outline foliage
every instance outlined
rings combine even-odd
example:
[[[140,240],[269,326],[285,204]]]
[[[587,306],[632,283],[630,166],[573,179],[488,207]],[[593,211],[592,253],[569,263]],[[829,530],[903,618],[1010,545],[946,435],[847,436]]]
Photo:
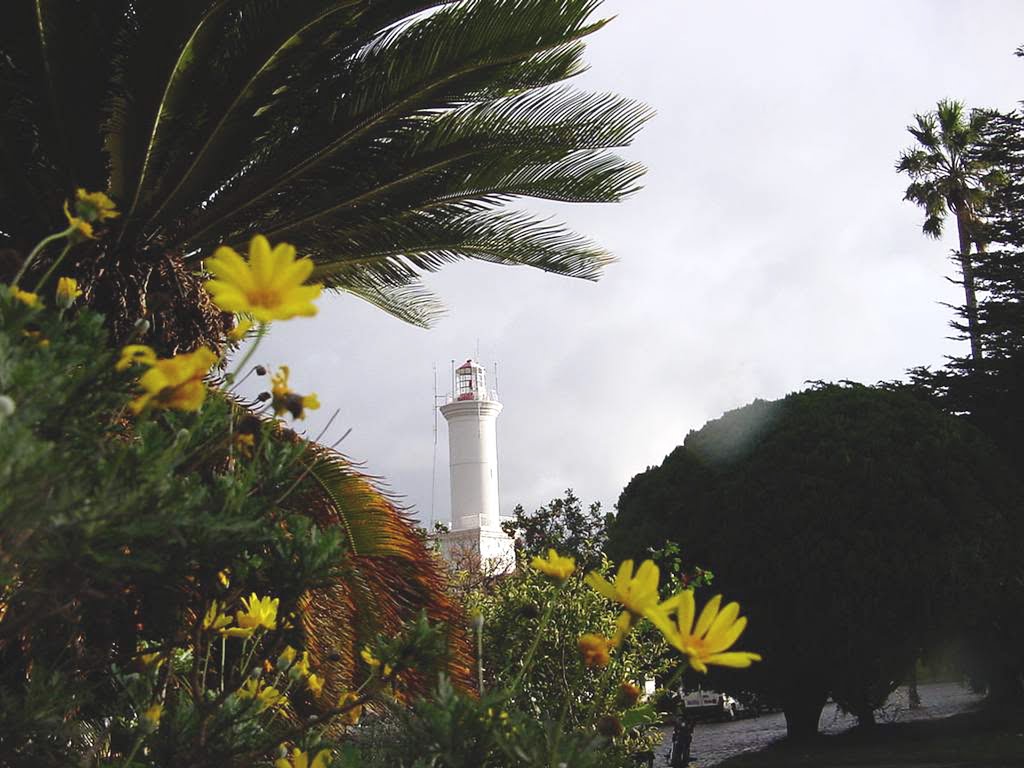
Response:
[[[477,698],[458,694],[443,677],[435,691],[409,708],[395,708],[371,726],[359,730],[343,751],[340,763],[341,768],[534,768],[563,765],[569,768],[631,768],[635,764],[622,747],[595,732],[577,729],[566,732],[555,722],[541,722],[529,713],[507,708],[502,690]]]
[[[917,368],[910,370],[910,385],[894,384],[923,396],[948,413],[963,415],[994,441],[1019,477],[1024,468],[1024,335],[1024,162],[1024,118],[1018,111],[1005,114],[994,114],[986,121],[978,152],[988,167],[996,169],[1004,182],[987,199],[977,223],[986,247],[971,254],[970,263],[978,291],[977,333],[985,352],[983,360],[970,356],[955,356],[939,369]],[[1019,568],[1008,577],[1004,599],[1007,605],[1016,606],[1000,619],[997,631],[980,632],[973,642],[971,669],[978,679],[989,682],[994,696],[1024,698],[1024,621],[1012,617],[1024,615],[1024,606],[1020,602],[1024,589],[1024,571]],[[965,333],[970,307],[958,307],[959,320],[952,325]]]
[[[241,250],[255,233],[289,241],[318,264],[314,278],[372,303],[411,323],[428,324],[440,309],[419,276],[462,258],[528,266],[593,280],[610,258],[604,250],[562,226],[501,206],[520,196],[575,202],[613,202],[634,191],[643,168],[608,151],[628,144],[650,113],[645,107],[615,95],[581,93],[563,82],[583,70],[584,39],[606,23],[592,18],[601,0],[187,0],[179,2],[11,0],[0,33],[0,249],[12,248],[0,277],[9,279],[27,248],[62,223],[60,204],[77,187],[105,190],[124,214],[105,225],[108,236],[76,247],[67,269],[84,286],[83,300],[104,312],[121,342],[143,316],[153,321],[149,340],[162,354],[220,343],[231,318],[217,312],[198,287],[198,261],[222,243]]]
[[[829,694],[866,722],[924,648],[933,642],[993,626],[1008,606],[999,601],[1013,572],[1020,532],[1015,515],[1021,494],[995,450],[974,428],[907,394],[882,391],[857,385],[824,385],[772,402],[759,401],[730,413],[693,433],[658,466],[634,477],[619,499],[619,513],[610,531],[609,552],[616,558],[636,554],[669,533],[691,556],[715,569],[718,585],[741,602],[752,623],[750,642],[765,658],[740,680],[722,673],[710,677],[714,687],[756,689],[783,704],[791,736],[814,733],[823,702]]]
[[[933,112],[915,115],[915,124],[907,128],[917,142],[916,147],[903,151],[896,169],[909,175],[911,181],[903,198],[922,206],[926,215],[922,229],[929,237],[941,237],[946,213],[952,213],[957,223],[959,242],[958,260],[961,270],[965,296],[965,314],[973,358],[980,361],[983,356],[976,304],[976,284],[971,257],[972,245],[982,252],[985,246],[984,231],[979,219],[991,195],[1004,181],[1002,173],[980,149],[985,128],[991,117],[991,112],[973,109],[968,115],[960,102],[945,100],[939,102]]]
[[[986,352],[984,360],[979,361],[966,357],[954,357],[942,368],[935,371],[919,368],[911,371],[911,383],[949,413],[964,414],[994,440],[1017,468],[1024,468],[1024,412],[1022,406],[1024,391],[1024,300],[1024,153],[1024,115],[1013,112],[1005,115],[994,115],[986,125],[983,153],[987,162],[998,169],[1005,182],[991,197],[979,224],[990,247],[983,252],[974,253],[971,259],[980,294],[978,305],[978,328]],[[961,307],[958,311],[963,318],[967,308]],[[953,326],[962,330],[962,322]]]
[[[534,640],[546,606],[557,597],[556,619],[541,637],[534,655],[533,668],[522,681],[522,692],[510,701],[512,705],[543,719],[557,719],[567,691],[572,693],[565,716],[568,723],[578,725],[584,722],[594,699],[602,714],[614,700],[619,682],[628,681],[641,685],[645,678],[663,674],[675,669],[678,660],[669,656],[668,647],[654,628],[648,625],[615,655],[609,667],[615,686],[602,691],[598,685],[603,673],[600,668],[586,668],[577,646],[580,636],[589,633],[612,637],[619,611],[576,576],[560,587],[528,568],[500,582],[490,594],[480,594],[467,606],[469,611],[482,615],[482,659],[485,689],[508,686],[520,673],[520,666]],[[608,571],[607,561],[601,570]]]
[[[490,590],[473,593],[470,606],[480,633],[481,654],[478,670],[482,682],[479,699],[457,693],[443,678],[434,692],[406,709],[392,709],[384,718],[354,734],[344,766],[391,766],[463,768],[520,768],[562,765],[573,768],[635,765],[630,754],[662,739],[651,727],[657,717],[651,705],[637,701],[644,676],[680,668],[678,656],[673,657],[654,626],[643,621],[618,648],[609,648],[603,660],[588,666],[580,638],[590,635],[600,640],[613,634],[621,607],[611,604],[574,574],[562,580],[528,568],[495,583]],[[624,690],[621,683],[637,683]]]
[[[567,489],[563,498],[554,499],[531,514],[526,514],[521,504],[515,507],[512,519],[501,523],[502,530],[516,541],[517,562],[527,564],[533,557],[545,554],[550,547],[565,555],[575,558],[578,567],[584,571],[601,566],[602,555],[607,538],[606,528],[610,515],[602,514],[600,502],[592,502],[584,512],[582,502],[574,494],[572,489]]]
[[[31,307],[9,287],[0,285],[0,442],[0,730],[0,752],[17,764],[144,765],[248,765],[270,757],[282,742],[315,749],[342,692],[369,680],[364,695],[398,684],[410,691],[424,690],[434,668],[465,669],[458,613],[440,592],[438,573],[423,559],[426,553],[396,509],[340,456],[301,440],[274,419],[249,415],[228,396],[212,391],[199,410],[144,410],[138,418],[128,414],[142,365],[119,371],[100,316],[88,310],[48,309],[46,294]],[[382,631],[395,635],[425,605],[433,623],[455,621],[439,637],[445,650],[385,681],[358,662],[358,650]],[[307,651],[300,677],[277,660],[288,645]],[[270,687],[288,703],[260,710],[276,696],[245,697],[246,686],[263,693]],[[264,610],[250,614],[243,599],[256,593]]]

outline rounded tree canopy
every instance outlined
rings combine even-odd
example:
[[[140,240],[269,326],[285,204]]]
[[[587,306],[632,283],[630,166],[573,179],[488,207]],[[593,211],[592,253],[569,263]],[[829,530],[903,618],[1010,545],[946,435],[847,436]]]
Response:
[[[916,657],[932,640],[961,633],[987,619],[1013,556],[1014,514],[1019,491],[1001,458],[977,429],[908,394],[855,385],[821,385],[774,402],[758,401],[728,413],[690,435],[660,465],[634,477],[620,497],[617,517],[610,530],[609,554],[616,559],[638,555],[668,538],[680,544],[694,561],[715,571],[716,590],[740,601],[751,622],[743,646],[764,653],[765,663],[745,672],[741,684],[778,697],[791,710],[787,700],[818,701],[813,721],[829,693],[862,717],[883,701]]]

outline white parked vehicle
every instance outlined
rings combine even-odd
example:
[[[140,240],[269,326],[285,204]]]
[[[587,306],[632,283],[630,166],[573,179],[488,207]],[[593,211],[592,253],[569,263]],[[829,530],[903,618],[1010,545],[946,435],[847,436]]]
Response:
[[[743,705],[737,700],[727,694],[711,691],[698,690],[690,692],[679,691],[685,713],[702,717],[712,718],[717,717],[732,719],[736,718],[743,709]]]

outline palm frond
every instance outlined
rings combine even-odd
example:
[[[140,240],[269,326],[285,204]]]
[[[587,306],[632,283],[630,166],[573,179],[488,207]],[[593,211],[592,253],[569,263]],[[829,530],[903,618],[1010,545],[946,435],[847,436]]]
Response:
[[[461,686],[470,687],[470,652],[463,615],[445,592],[445,580],[438,561],[427,550],[424,541],[416,534],[411,521],[381,489],[341,454],[310,445],[310,458],[303,462],[316,490],[291,502],[322,524],[342,527],[351,546],[342,580],[312,595],[304,622],[312,654],[328,671],[328,701],[336,701],[339,694],[359,685],[358,651],[378,633],[393,633],[424,609],[432,622],[446,624],[449,635],[449,672]],[[430,680],[418,680],[420,686],[430,685]]]
[[[478,0],[446,6],[418,21],[387,31],[369,45],[349,52],[317,86],[283,93],[275,113],[262,116],[267,124],[258,152],[238,160],[241,173],[206,190],[201,209],[192,211],[186,226],[173,240],[186,250],[199,244],[210,232],[242,231],[255,211],[280,209],[295,187],[300,187],[344,151],[349,156],[359,151],[355,144],[368,137],[394,137],[415,124],[422,109],[429,115],[470,102],[504,97],[512,91],[546,86],[579,72],[581,46],[571,44],[597,27],[586,22],[595,0],[570,0],[554,4],[543,0]]]
[[[369,272],[388,284],[405,285],[422,272],[434,272],[446,264],[470,258],[506,265],[526,265],[562,275],[593,280],[599,276],[603,268],[614,260],[610,254],[587,239],[557,224],[515,211],[484,211],[460,215],[443,207],[391,222],[390,226],[378,229],[370,227],[349,234],[350,240],[339,247],[329,232],[326,241],[319,240],[316,231],[299,233],[295,244],[314,256],[318,264],[313,277],[330,281],[340,289],[360,273]]]
[[[116,31],[124,12],[127,0],[114,0],[100,4],[70,3],[59,0],[14,0],[4,5],[4,23],[0,25],[0,151],[0,240],[23,249],[50,231],[61,221],[60,204],[77,187],[103,188],[105,175],[99,128],[104,91],[107,85],[105,77]]]
[[[260,135],[260,122],[253,117],[259,115],[276,116],[277,102],[291,90],[305,86],[304,77],[325,54],[325,49],[343,49],[345,45],[356,45],[407,15],[454,0],[369,2],[365,0],[299,0],[292,2],[256,0],[235,5],[227,13],[229,33],[221,38],[211,66],[204,74],[204,84],[192,93],[189,121],[180,127],[177,141],[191,151],[182,153],[164,170],[162,183],[154,185],[147,195],[155,204],[147,213],[143,228],[159,217],[167,209],[174,210],[176,201],[201,199],[200,188],[214,176],[222,181],[226,158],[234,156],[240,147],[250,148]]]
[[[323,275],[323,281],[328,287],[351,294],[388,313],[397,319],[422,328],[430,328],[445,312],[444,304],[417,280],[390,282],[378,279],[370,272],[353,272],[344,279],[339,276]]]

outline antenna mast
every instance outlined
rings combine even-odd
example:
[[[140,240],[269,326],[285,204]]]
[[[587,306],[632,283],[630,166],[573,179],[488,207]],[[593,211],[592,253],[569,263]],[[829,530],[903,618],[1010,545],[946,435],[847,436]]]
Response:
[[[431,499],[429,524],[428,533],[433,530],[435,515],[436,481],[436,463],[437,441],[437,372],[436,363],[432,364],[433,372],[433,445]]]

